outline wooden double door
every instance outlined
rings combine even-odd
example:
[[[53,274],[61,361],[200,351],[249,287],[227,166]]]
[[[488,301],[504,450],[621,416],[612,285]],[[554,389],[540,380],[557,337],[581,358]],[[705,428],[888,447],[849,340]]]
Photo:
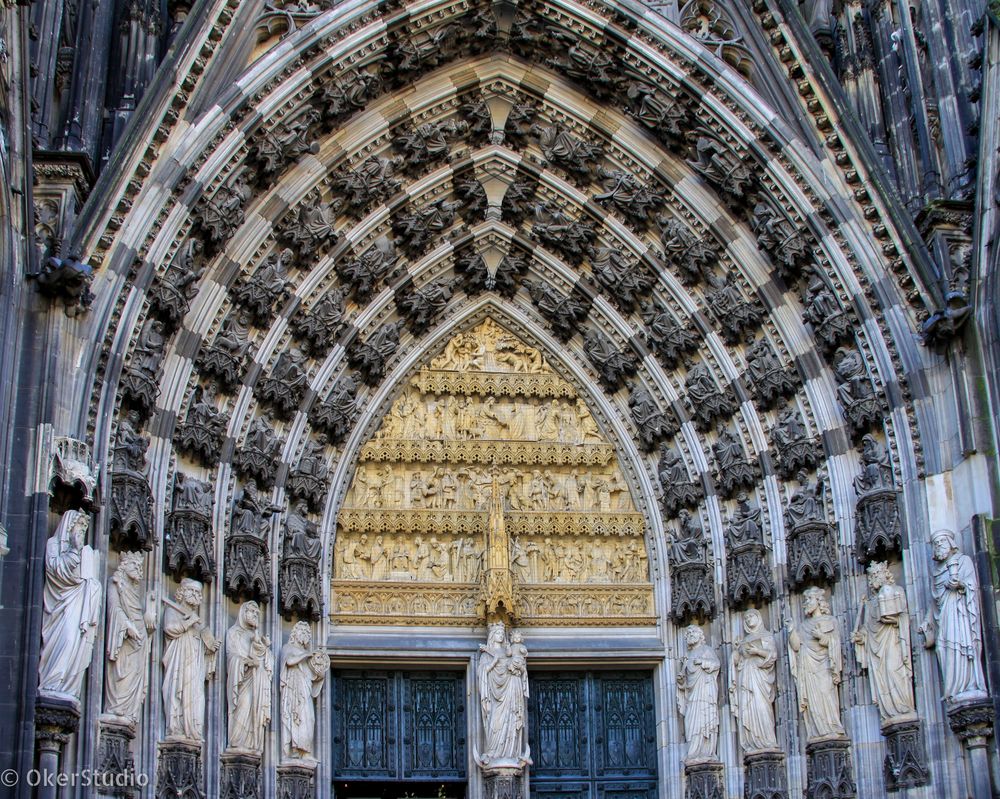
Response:
[[[398,799],[405,796],[463,798],[466,794],[468,760],[465,673],[454,671],[348,671],[334,673],[334,795],[351,799]],[[533,764],[530,770],[531,796],[540,799],[655,799],[657,780],[652,673],[643,671],[534,671],[529,672],[529,742]]]

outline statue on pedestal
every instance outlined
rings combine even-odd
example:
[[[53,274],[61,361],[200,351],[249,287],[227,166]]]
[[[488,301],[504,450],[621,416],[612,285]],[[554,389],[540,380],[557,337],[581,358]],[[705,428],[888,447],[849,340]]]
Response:
[[[925,647],[935,648],[944,685],[944,698],[951,703],[982,700],[987,697],[985,679],[981,660],[982,640],[980,621],[979,585],[975,567],[970,557],[959,551],[953,531],[944,529],[932,534],[933,558],[937,565],[933,574],[931,592],[935,604],[918,630],[925,635]]]
[[[121,556],[118,568],[112,578],[107,597],[107,623],[106,646],[108,663],[105,676],[105,713],[129,720],[134,724],[138,721],[148,686],[150,635],[156,628],[155,599],[152,594],[144,599],[141,589],[143,554],[139,552],[124,552]]]
[[[300,621],[293,627],[287,644],[282,648],[281,657],[280,691],[280,706],[282,737],[282,758],[289,760],[306,760],[314,757],[315,714],[314,702],[321,692],[330,664],[329,657],[321,650],[310,650],[312,635],[309,623]]]
[[[201,617],[203,594],[202,583],[186,577],[181,582],[173,600],[165,600],[166,607],[163,619],[163,629],[166,640],[162,661],[164,668],[162,692],[167,739],[201,742],[204,736],[205,682],[215,674],[216,656],[220,643],[203,623]]]
[[[717,749],[719,725],[718,702],[718,675],[721,665],[716,653],[706,642],[704,632],[697,625],[689,625],[685,631],[687,653],[677,678],[678,690],[678,707],[684,719],[684,729],[688,747],[685,764],[717,760]]]
[[[476,752],[476,759],[484,769],[510,767],[521,769],[526,764],[530,763],[527,739],[527,712],[528,680],[526,666],[526,649],[518,632],[514,632],[508,643],[505,626],[501,621],[490,625],[486,644],[480,645],[477,677],[484,732],[482,753]]]
[[[823,588],[811,587],[804,592],[803,601],[804,621],[797,627],[793,627],[791,620],[787,619],[785,625],[789,632],[789,660],[798,693],[799,709],[803,714],[808,742],[833,738],[845,738],[846,734],[840,718],[839,691],[843,663],[840,635]]]
[[[259,605],[254,600],[241,604],[236,623],[228,630],[226,638],[227,670],[228,731],[229,749],[260,753],[263,748],[265,732],[271,718],[271,689],[273,665],[269,638],[259,632],[261,614]]]
[[[42,643],[39,661],[39,690],[42,694],[79,702],[84,674],[90,663],[101,613],[102,591],[97,553],[84,543],[89,524],[89,516],[76,510],[64,512],[56,531],[46,544],[45,559],[45,582],[43,598]]]
[[[904,590],[896,584],[886,562],[873,562],[868,569],[869,594],[862,603],[852,637],[859,665],[868,672],[870,687],[883,723],[915,718],[916,711],[912,683],[912,666],[910,644],[909,614]]]
[[[743,614],[744,638],[734,644],[733,654],[730,666],[730,706],[737,719],[742,747],[748,753],[778,749],[775,727],[774,703],[776,696],[776,673],[777,651],[774,637],[764,626],[760,612],[752,607]]]

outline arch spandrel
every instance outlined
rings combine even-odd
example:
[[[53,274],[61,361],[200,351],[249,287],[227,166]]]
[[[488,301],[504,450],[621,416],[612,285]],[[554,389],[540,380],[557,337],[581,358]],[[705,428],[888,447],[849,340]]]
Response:
[[[442,351],[406,380],[373,436],[361,448],[353,478],[337,517],[330,619],[342,623],[470,625],[485,620],[482,571],[495,486],[500,491],[518,618],[527,626],[653,625],[656,620],[647,563],[644,515],[637,510],[612,446],[575,388],[554,371],[542,353],[488,317],[452,336]]]

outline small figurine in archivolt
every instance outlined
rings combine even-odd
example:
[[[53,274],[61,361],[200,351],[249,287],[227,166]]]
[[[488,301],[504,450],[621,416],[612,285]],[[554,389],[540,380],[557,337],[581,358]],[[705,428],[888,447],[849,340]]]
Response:
[[[527,737],[527,712],[528,680],[526,664],[527,651],[519,632],[514,631],[508,642],[505,625],[499,622],[490,625],[486,643],[480,645],[477,677],[484,732],[482,752],[475,751],[476,760],[484,769],[509,768],[520,769],[531,763]]]

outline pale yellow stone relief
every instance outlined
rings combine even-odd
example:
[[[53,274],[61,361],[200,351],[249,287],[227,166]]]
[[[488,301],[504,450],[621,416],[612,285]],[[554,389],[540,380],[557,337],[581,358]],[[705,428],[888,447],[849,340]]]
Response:
[[[485,615],[516,613],[525,621],[552,624],[642,624],[654,621],[642,515],[637,512],[613,451],[587,407],[570,384],[553,372],[543,355],[489,319],[476,328],[456,335],[395,401],[372,440],[362,448],[359,465],[339,517],[334,559],[333,616],[340,621],[399,623],[419,619],[421,623],[466,624]],[[505,558],[486,556],[487,544],[506,550]]]

